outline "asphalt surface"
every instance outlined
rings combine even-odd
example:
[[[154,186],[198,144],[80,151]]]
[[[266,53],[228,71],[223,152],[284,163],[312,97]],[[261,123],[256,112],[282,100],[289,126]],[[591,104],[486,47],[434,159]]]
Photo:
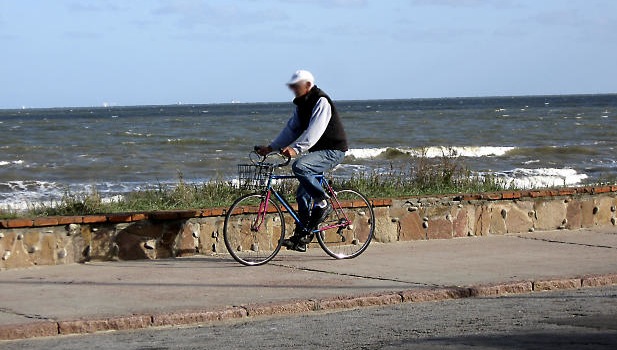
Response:
[[[324,308],[330,298],[364,296],[370,293],[391,293],[400,303],[404,291],[421,291],[454,286],[468,287],[524,281],[535,290],[536,282],[569,277],[580,287],[582,277],[592,275],[611,275],[610,283],[617,281],[617,227],[572,231],[535,232],[530,234],[378,244],[372,244],[362,256],[352,260],[333,260],[317,247],[306,253],[283,252],[269,265],[245,268],[226,256],[205,257],[201,256],[168,260],[104,262],[0,271],[0,334],[6,339],[46,335],[93,332],[109,329],[147,328],[159,324],[176,325],[189,323],[182,313],[233,309],[241,312],[239,318],[257,320],[251,313],[251,307],[276,303],[303,302],[316,303],[308,311]],[[139,317],[137,321],[130,319],[109,324],[106,319],[116,317]],[[289,314],[289,310],[274,308],[268,314]],[[47,326],[47,333],[38,332],[39,325]],[[555,288],[578,288],[567,283]],[[32,326],[24,331],[22,325]],[[136,327],[135,322],[146,322]],[[301,308],[291,312],[304,312]]]
[[[221,324],[182,328],[168,328],[78,336],[70,336],[5,342],[0,344],[3,350],[22,349],[104,349],[115,350],[217,349],[262,349],[285,348],[310,349],[330,348],[343,349],[534,349],[617,349],[617,286],[536,293],[501,297],[460,299],[436,302],[400,304],[393,306],[364,308],[338,312],[282,317],[273,317],[256,320],[228,322]]]

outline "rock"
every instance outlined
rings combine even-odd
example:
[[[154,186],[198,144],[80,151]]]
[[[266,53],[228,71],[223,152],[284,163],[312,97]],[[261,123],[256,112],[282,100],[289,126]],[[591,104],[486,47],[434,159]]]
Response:
[[[8,260],[11,255],[11,252],[9,251],[5,251],[5,252],[2,256],[2,260],[6,261],[7,260]]]
[[[425,218],[424,216],[422,220],[425,222],[428,222],[429,220],[429,218],[425,216]]]
[[[59,250],[57,253],[58,259],[63,259],[67,256],[67,252],[66,249],[62,248],[64,249]]]
[[[616,220],[613,216],[613,218],[611,218],[611,221],[612,225],[616,225]]]
[[[505,208],[501,210],[501,215],[503,219],[506,219],[507,215],[507,211]]]
[[[144,243],[144,248],[152,250],[155,249],[156,245],[156,240],[149,240],[145,242]]]
[[[407,209],[410,212],[414,212],[419,210],[419,208],[415,206],[412,206]]]
[[[196,230],[192,232],[192,236],[195,238],[199,238],[200,234],[198,230]]]
[[[528,231],[530,232],[534,232],[535,230],[534,226],[533,228],[532,226],[531,229],[530,227]]]
[[[72,223],[73,224],[69,224],[67,228],[67,235],[70,236],[77,234],[80,230],[80,225]]]
[[[617,207],[613,205],[613,207],[612,205],[610,209],[611,211],[612,212],[616,212],[617,211]]]
[[[599,207],[595,206],[594,205],[593,212],[594,215],[598,213],[599,209]]]
[[[4,238],[4,233],[0,232],[0,239],[3,238]]]
[[[23,240],[24,237],[23,234],[18,234],[16,237],[17,240]]]
[[[423,228],[427,229],[429,226],[428,221],[423,221],[422,226]]]
[[[32,254],[36,252],[37,250],[36,246],[30,246],[28,249],[28,253]]]

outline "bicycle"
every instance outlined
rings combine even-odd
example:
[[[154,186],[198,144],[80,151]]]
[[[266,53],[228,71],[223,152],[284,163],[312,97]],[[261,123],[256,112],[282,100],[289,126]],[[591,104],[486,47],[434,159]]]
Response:
[[[274,170],[289,165],[291,158],[275,163],[265,161],[276,155],[281,155],[275,152],[262,157],[253,152],[248,156],[252,163],[238,165],[238,184],[241,188],[255,190],[256,192],[244,195],[235,200],[228,210],[225,218],[223,234],[226,247],[232,257],[239,263],[249,266],[263,265],[272,260],[280,251],[285,235],[286,222],[280,204],[296,224],[305,227],[292,206],[275,187],[275,183],[285,180],[296,179],[295,175],[275,175]],[[375,225],[375,218],[372,206],[368,199],[360,193],[350,189],[334,190],[324,174],[315,175],[328,195],[334,210],[316,229],[312,231],[322,249],[330,256],[336,259],[349,259],[357,257],[367,249],[373,237]]]

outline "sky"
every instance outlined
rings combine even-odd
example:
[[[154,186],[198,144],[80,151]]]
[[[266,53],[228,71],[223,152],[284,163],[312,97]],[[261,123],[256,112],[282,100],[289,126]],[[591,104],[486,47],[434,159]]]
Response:
[[[285,83],[296,69],[308,69],[314,73],[318,85],[337,100],[565,94],[617,93],[617,0],[233,0],[0,0],[0,108],[167,104],[289,101],[293,98]]]

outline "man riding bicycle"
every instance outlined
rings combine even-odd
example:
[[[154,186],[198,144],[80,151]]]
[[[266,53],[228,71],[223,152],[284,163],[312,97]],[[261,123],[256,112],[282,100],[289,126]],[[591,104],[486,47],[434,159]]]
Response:
[[[312,231],[317,228],[320,223],[324,221],[333,209],[324,190],[315,176],[330,170],[342,162],[348,149],[346,134],[340,117],[331,98],[315,85],[314,78],[310,72],[305,70],[297,70],[287,84],[295,96],[293,102],[297,107],[285,127],[269,146],[258,146],[258,153],[263,156],[276,150],[280,150],[283,155],[290,157],[299,157],[292,165],[293,172],[300,182],[296,195],[299,218],[305,228],[297,225],[292,237],[283,241],[283,245],[288,249],[302,252],[306,252],[306,244],[310,243],[313,237]],[[311,210],[311,200],[314,204]]]

